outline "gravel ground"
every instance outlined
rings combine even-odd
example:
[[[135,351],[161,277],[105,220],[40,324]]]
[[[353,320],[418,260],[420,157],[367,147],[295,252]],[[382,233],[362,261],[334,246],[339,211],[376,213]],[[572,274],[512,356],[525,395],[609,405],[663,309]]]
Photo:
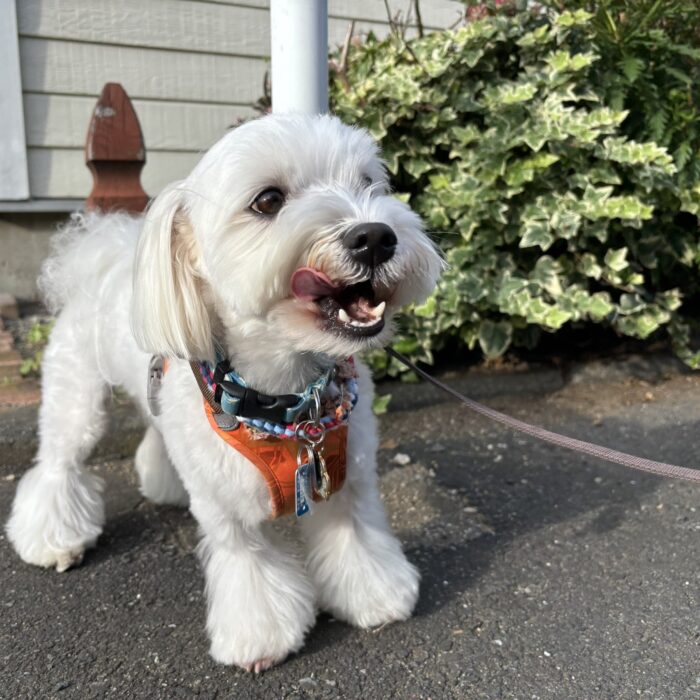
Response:
[[[614,699],[643,697],[673,700],[700,698],[700,503],[700,487],[642,475],[533,442],[467,413],[425,386],[383,386],[395,396],[390,412],[382,418],[381,485],[394,527],[423,577],[420,601],[413,619],[368,633],[321,615],[303,650],[281,666],[256,677],[209,660],[204,632],[203,581],[195,555],[196,525],[186,511],[152,505],[139,497],[129,454],[139,430],[124,405],[115,412],[109,436],[92,468],[107,479],[108,524],[98,546],[78,569],[62,574],[30,568],[18,560],[3,537],[0,541],[0,698],[423,698]],[[683,373],[667,358],[636,358],[583,365],[565,373],[548,369],[508,374],[450,374],[448,381],[495,407],[556,430],[654,458],[692,466],[700,449],[700,376]],[[34,409],[0,412],[0,514],[5,520],[18,477],[27,466],[34,446]]]

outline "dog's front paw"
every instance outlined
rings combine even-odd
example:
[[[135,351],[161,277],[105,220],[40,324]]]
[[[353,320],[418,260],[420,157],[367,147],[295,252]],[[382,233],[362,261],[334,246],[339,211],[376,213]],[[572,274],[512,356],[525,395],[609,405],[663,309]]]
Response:
[[[258,674],[284,661],[284,659],[276,659],[269,657],[267,657],[245,665],[242,668],[248,672]]]
[[[420,576],[416,568],[406,559],[397,540],[389,533],[377,532],[371,540],[373,547],[369,547],[359,538],[351,538],[342,546],[337,546],[322,556],[320,552],[314,552],[310,558],[309,565],[319,596],[320,606],[335,617],[361,628],[370,628],[410,618],[418,598]]]
[[[38,539],[23,541],[13,540],[14,546],[22,560],[29,564],[45,568],[54,568],[57,572],[62,573],[81,564],[86,549],[95,546],[96,540],[87,543],[83,546],[74,547],[69,549],[57,549],[45,544],[41,545]]]
[[[303,644],[306,633],[315,620],[315,610],[313,604],[292,599],[276,601],[272,607],[263,595],[244,603],[238,602],[234,607],[230,607],[224,616],[218,616],[213,606],[208,615],[208,627],[211,639],[210,653],[213,659],[220,663],[237,666],[247,671],[258,673],[284,661],[289,654],[299,650]]]
[[[264,551],[242,552],[236,557],[222,548],[205,551],[205,568],[207,579],[208,612],[207,627],[211,642],[210,652],[215,661],[258,673],[283,661],[289,654],[299,650],[303,644],[306,633],[315,621],[316,611],[313,588],[300,565],[281,552]]]
[[[210,653],[213,659],[219,663],[237,666],[249,672],[259,673],[284,661],[288,655],[301,648],[307,630],[313,622],[314,614],[307,611],[295,611],[292,618],[288,615],[278,621],[259,619],[250,624],[245,613],[240,615],[236,621],[214,621],[210,612],[208,626],[211,637]]]
[[[230,637],[224,634],[217,634],[212,637],[210,649],[210,655],[216,662],[226,665],[236,666],[250,673],[258,674],[283,662],[289,654],[301,647],[303,643],[304,635],[298,640],[285,644],[282,640],[269,637],[262,639],[257,643],[252,638],[255,634],[241,630],[241,634],[248,634],[251,638],[247,640],[241,640],[238,636]],[[278,649],[274,655],[269,652],[273,649]],[[262,653],[271,654],[263,657]],[[252,641],[252,646],[247,645]],[[263,652],[262,648],[269,651]]]
[[[104,510],[100,494],[102,483],[99,478],[86,472],[75,470],[60,472],[43,471],[37,466],[26,473],[20,482],[6,530],[9,539],[20,557],[27,563],[47,568],[55,567],[57,571],[62,572],[81,563],[85,550],[95,545],[104,521]]]

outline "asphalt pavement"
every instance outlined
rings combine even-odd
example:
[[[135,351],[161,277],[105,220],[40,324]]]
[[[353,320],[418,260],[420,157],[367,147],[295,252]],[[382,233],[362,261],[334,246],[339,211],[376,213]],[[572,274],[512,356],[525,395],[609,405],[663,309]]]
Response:
[[[394,528],[422,574],[421,596],[411,621],[362,632],[322,614],[302,651],[280,666],[258,676],[215,664],[208,656],[204,625],[203,578],[194,552],[198,528],[186,510],[151,505],[138,494],[131,455],[141,430],[130,406],[117,397],[108,434],[90,467],[105,477],[108,520],[103,536],[80,568],[61,574],[26,566],[16,557],[4,536],[0,538],[0,698],[326,698],[605,699],[650,698],[668,700],[700,699],[700,487],[649,476],[541,444],[472,415],[427,386],[388,384],[380,388],[394,395],[389,413],[382,417],[381,485]],[[700,375],[687,373],[668,357],[636,356],[557,369],[547,367],[508,372],[449,373],[442,378],[494,407],[555,430],[653,458],[700,467]],[[0,409],[0,518],[6,520],[18,477],[29,466],[35,445],[35,407]]]

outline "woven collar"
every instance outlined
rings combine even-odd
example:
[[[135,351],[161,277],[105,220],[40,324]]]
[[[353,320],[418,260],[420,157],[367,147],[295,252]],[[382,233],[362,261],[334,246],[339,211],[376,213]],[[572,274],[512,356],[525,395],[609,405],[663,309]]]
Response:
[[[353,358],[340,363],[313,382],[309,383],[303,392],[274,396],[264,395],[247,386],[245,382],[226,361],[221,361],[214,367],[208,362],[197,363],[199,373],[211,396],[222,412],[232,416],[262,434],[285,438],[294,437],[297,422],[300,416],[308,412],[314,392],[318,391],[323,400],[321,423],[327,431],[345,422],[357,401],[357,378]]]

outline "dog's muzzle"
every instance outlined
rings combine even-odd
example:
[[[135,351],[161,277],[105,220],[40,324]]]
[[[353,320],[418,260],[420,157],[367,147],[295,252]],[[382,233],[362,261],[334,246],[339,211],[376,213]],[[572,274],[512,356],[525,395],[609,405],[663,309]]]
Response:
[[[392,291],[376,281],[382,277],[380,267],[394,257],[398,243],[397,236],[389,225],[378,222],[362,222],[352,226],[341,236],[339,241],[357,274],[366,278],[358,282],[330,279],[323,270],[310,267],[301,267],[294,272],[290,281],[292,293],[299,301],[314,303],[322,328],[337,335],[343,335],[355,338],[370,338],[379,334],[385,326],[384,316]]]

